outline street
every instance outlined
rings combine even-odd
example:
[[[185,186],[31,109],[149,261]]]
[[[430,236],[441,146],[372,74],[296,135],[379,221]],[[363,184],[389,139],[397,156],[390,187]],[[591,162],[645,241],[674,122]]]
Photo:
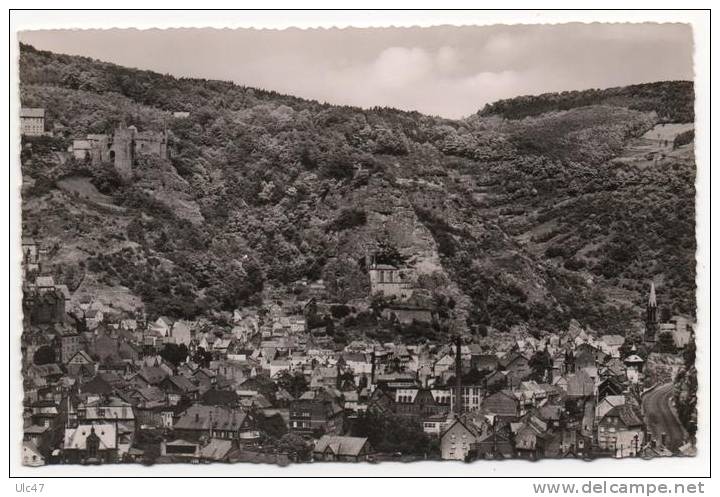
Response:
[[[671,409],[670,405],[673,389],[672,383],[667,383],[660,386],[643,396],[642,402],[642,406],[648,430],[649,437],[653,437],[660,441],[664,432],[666,436],[665,446],[672,451],[677,452],[678,448],[683,444],[686,436],[685,430],[678,421]]]

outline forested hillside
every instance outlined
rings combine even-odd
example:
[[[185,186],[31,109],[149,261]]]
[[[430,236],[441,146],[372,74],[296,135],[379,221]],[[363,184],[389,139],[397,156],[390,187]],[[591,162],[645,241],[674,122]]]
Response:
[[[23,233],[57,243],[58,277],[74,281],[87,274],[106,286],[122,285],[141,298],[150,314],[189,317],[216,314],[256,300],[263,287],[289,285],[301,278],[323,278],[337,303],[368,297],[364,256],[371,252],[391,260],[399,258],[416,268],[429,298],[459,326],[480,332],[523,326],[539,332],[577,320],[600,331],[625,333],[636,324],[649,279],[658,282],[658,298],[671,312],[695,313],[694,161],[691,143],[668,149],[649,159],[644,147],[654,147],[646,135],[659,123],[693,122],[691,82],[668,82],[599,91],[565,93],[500,101],[465,120],[454,121],[391,109],[340,107],[216,81],[179,79],[78,57],[53,54],[22,45],[20,64],[22,106],[45,108],[54,137],[27,139],[23,149]],[[121,182],[109,163],[96,168],[63,153],[74,139],[90,133],[109,133],[121,123],[143,130],[168,130],[170,159],[144,158],[136,165],[132,182]],[[63,178],[87,178],[97,191],[94,202],[65,188]],[[187,119],[172,119],[176,111],[190,112]]]

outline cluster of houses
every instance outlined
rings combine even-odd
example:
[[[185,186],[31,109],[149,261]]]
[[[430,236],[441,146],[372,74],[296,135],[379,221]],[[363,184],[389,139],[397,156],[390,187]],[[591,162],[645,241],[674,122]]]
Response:
[[[412,455],[464,461],[478,459],[668,455],[662,435],[648,432],[640,404],[646,359],[621,336],[594,334],[574,322],[564,332],[537,338],[527,334],[502,340],[476,337],[415,345],[358,339],[339,347],[327,333],[316,333],[307,314],[327,304],[323,281],[301,281],[302,292],[269,292],[259,306],[235,310],[230,324],[222,325],[206,320],[184,321],[163,316],[150,320],[141,312],[120,312],[89,297],[70,300],[69,291],[36,270],[38,248],[28,240],[25,260],[23,362],[25,404],[23,462],[28,465],[71,463],[252,461],[283,464],[294,461],[369,461],[381,456],[366,437],[351,436],[354,421],[368,412],[407,420],[423,432],[418,435],[436,440],[434,453]],[[395,268],[371,264],[373,291],[403,292],[407,286]],[[680,337],[687,331],[687,323],[676,319],[672,324]],[[654,306],[654,291],[648,306]]]

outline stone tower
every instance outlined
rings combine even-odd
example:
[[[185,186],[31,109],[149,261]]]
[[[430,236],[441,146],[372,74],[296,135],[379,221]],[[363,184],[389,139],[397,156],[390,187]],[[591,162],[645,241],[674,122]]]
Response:
[[[651,282],[650,291],[646,309],[645,330],[645,334],[644,341],[649,344],[654,344],[657,336],[658,322],[658,310],[655,287],[653,282]]]
[[[136,130],[134,127],[127,127],[121,126],[115,130],[113,138],[113,143],[110,155],[114,162],[115,168],[117,172],[124,181],[129,181],[132,177],[132,168],[134,161],[134,141]]]

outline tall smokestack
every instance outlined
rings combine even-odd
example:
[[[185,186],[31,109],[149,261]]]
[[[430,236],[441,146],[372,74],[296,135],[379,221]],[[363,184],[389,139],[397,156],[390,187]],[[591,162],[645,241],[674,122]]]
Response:
[[[463,413],[462,396],[462,378],[461,380],[462,372],[461,345],[461,338],[459,335],[456,339],[455,368],[455,414],[459,416]]]
[[[376,360],[376,356],[375,351],[373,345],[373,350],[371,360],[371,373],[370,390],[372,390],[372,385],[376,384],[375,383]]]

